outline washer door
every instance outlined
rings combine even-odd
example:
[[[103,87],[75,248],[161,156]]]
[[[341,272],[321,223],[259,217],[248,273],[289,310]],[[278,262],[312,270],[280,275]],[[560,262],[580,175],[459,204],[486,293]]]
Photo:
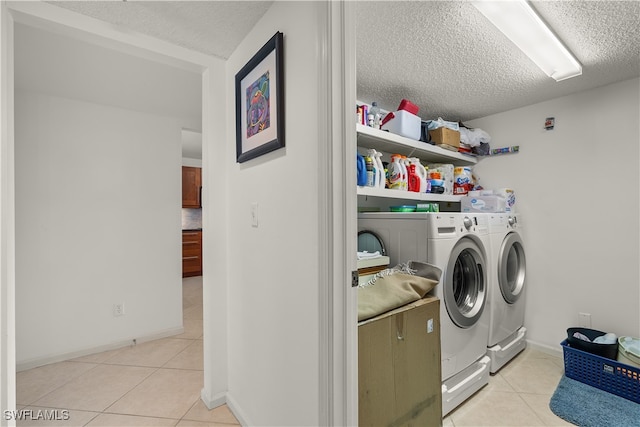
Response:
[[[505,301],[510,304],[514,304],[520,297],[523,294],[525,281],[526,261],[525,254],[521,239],[518,233],[509,233],[503,241],[500,251],[498,261],[498,279],[500,290]]]
[[[454,247],[449,258],[443,283],[444,302],[450,317],[455,324],[462,328],[468,328],[474,325],[479,319],[484,309],[486,300],[486,270],[483,252],[475,241],[469,238],[461,238]]]

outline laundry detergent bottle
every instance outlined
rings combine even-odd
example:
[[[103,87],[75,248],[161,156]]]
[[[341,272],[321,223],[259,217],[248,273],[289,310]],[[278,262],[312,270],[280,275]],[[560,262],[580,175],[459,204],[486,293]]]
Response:
[[[374,168],[374,175],[375,173],[374,183],[373,187],[378,188],[385,188],[385,182],[386,180],[384,172],[384,168],[382,164],[381,158],[382,154],[378,152],[374,149],[368,149],[368,155],[372,160]]]
[[[409,167],[408,168],[408,191],[415,192],[419,192],[420,188],[420,179],[417,173],[416,172],[416,166],[414,163],[410,163]]]
[[[404,170],[402,163],[402,156],[398,154],[391,155],[391,162],[388,167],[389,187],[391,189],[401,190],[404,189],[404,185],[403,176]]]
[[[409,162],[406,156],[402,155],[401,157],[401,161],[400,162],[403,169],[403,190],[408,190],[408,170]]]
[[[386,175],[384,166],[382,162],[382,153],[378,152],[374,150],[375,151],[374,162],[377,162],[378,174],[379,174],[378,187],[384,189],[386,185]]]
[[[423,166],[418,158],[413,157],[408,160],[410,160],[410,164],[415,165],[415,172],[418,177],[419,181],[419,188],[416,192],[423,193],[427,192],[427,184],[428,180],[426,168]]]

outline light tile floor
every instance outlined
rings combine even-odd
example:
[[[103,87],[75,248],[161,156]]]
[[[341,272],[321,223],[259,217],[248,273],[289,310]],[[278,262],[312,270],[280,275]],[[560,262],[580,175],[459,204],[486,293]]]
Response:
[[[443,426],[447,427],[478,426],[573,426],[551,412],[549,408],[549,402],[564,372],[563,362],[562,358],[539,351],[527,348],[495,374],[490,377],[489,384],[480,390],[448,415],[443,421]]]
[[[238,426],[238,422],[226,405],[209,411],[199,398],[203,383],[202,326],[202,277],[183,279],[184,333],[174,337],[147,342],[136,346],[100,353],[19,372],[17,376],[17,397],[18,409],[65,409],[70,411],[68,421],[18,421],[19,426],[210,426],[215,427]],[[442,420],[445,427],[480,426],[570,426],[550,411],[548,403],[563,373],[563,362],[561,358],[531,349],[527,349],[490,378],[490,383]]]
[[[183,278],[183,297],[184,333],[173,337],[142,343],[135,346],[104,352],[19,372],[17,376],[17,409],[33,410],[35,416],[38,410],[69,410],[69,419],[56,421],[46,420],[18,420],[18,426],[210,426],[220,427],[240,425],[226,405],[209,411],[199,398],[203,384],[202,299],[202,277]],[[58,412],[59,418],[64,418],[64,413]]]

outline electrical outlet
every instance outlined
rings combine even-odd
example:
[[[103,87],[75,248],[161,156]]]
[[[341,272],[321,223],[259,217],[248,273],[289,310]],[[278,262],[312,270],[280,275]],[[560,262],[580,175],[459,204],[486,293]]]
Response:
[[[114,317],[116,317],[121,316],[125,314],[125,310],[124,303],[118,303],[113,305],[113,313]]]
[[[592,314],[579,312],[578,314],[579,326],[585,328],[591,328],[591,315]]]

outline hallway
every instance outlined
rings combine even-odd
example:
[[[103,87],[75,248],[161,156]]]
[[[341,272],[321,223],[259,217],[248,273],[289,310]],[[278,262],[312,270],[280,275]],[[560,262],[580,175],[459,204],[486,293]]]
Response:
[[[210,426],[215,427],[238,426],[238,422],[226,406],[219,407],[209,411],[199,398],[203,384],[202,276],[183,279],[183,317],[184,333],[173,337],[146,342],[137,345],[91,355],[23,371],[17,374],[17,409],[33,412],[22,412],[28,419],[19,420],[17,426]],[[39,416],[53,415],[62,418],[56,421],[41,419],[33,420]]]

